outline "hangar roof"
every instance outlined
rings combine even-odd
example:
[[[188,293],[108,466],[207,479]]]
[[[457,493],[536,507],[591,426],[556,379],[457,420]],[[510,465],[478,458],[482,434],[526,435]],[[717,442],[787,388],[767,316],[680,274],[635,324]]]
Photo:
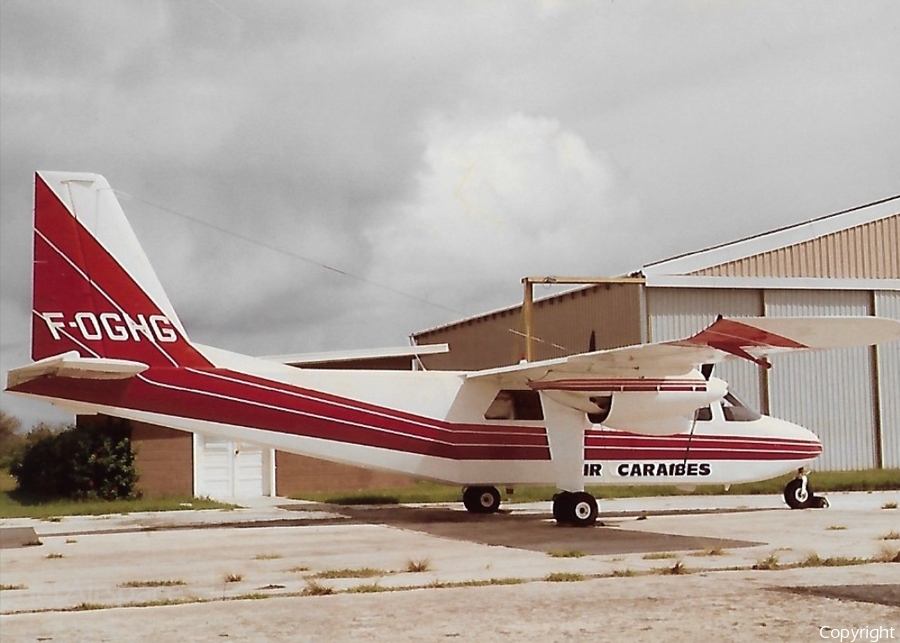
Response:
[[[664,276],[694,276],[737,277],[760,276],[796,278],[829,278],[900,279],[897,254],[900,241],[896,238],[897,220],[900,216],[900,195],[877,201],[742,239],[644,265],[641,272],[647,279],[647,285],[677,285],[665,283]],[[838,240],[843,250],[835,250],[833,243],[825,246],[804,248],[804,244],[855,229],[855,234]],[[795,256],[772,260],[773,253],[789,248],[797,255],[816,255],[815,268],[803,267],[804,258]],[[756,262],[767,264],[741,268],[735,263],[751,257],[769,260]],[[844,253],[844,258],[834,256],[833,261],[845,263],[842,267],[825,267],[829,258],[822,255]],[[845,265],[862,258],[867,265],[856,267]]]

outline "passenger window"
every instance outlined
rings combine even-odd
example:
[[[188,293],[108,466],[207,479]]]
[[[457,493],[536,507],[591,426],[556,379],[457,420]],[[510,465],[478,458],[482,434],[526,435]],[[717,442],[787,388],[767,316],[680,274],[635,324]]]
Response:
[[[500,390],[484,414],[484,418],[488,420],[543,420],[543,414],[539,392],[530,390],[505,390]]]

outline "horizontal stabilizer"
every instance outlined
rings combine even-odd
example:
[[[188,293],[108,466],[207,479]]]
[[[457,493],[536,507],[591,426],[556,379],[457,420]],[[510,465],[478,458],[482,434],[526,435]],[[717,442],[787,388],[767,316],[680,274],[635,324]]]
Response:
[[[46,375],[83,379],[108,380],[129,378],[148,369],[149,365],[139,362],[119,359],[99,358],[82,358],[75,350],[43,359],[26,366],[8,371],[7,387],[11,388]]]

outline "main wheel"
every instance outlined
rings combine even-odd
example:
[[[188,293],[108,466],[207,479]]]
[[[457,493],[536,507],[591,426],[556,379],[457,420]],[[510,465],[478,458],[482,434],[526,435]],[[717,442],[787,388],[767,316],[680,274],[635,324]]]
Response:
[[[464,505],[469,512],[483,514],[496,512],[499,507],[501,500],[500,492],[494,487],[488,487],[477,486],[465,488],[463,495],[463,501]]]
[[[808,481],[804,487],[804,480],[800,478],[796,478],[787,483],[784,489],[784,498],[786,502],[791,509],[805,509],[813,506],[813,490]]]
[[[567,524],[582,527],[594,525],[598,514],[598,508],[595,498],[588,492],[572,492],[564,491],[555,495],[553,499],[553,514],[558,524]]]

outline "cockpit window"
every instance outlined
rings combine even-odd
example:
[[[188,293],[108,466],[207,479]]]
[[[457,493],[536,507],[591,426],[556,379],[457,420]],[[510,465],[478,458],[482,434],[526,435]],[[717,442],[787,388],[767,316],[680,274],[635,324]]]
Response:
[[[739,398],[729,391],[724,398],[722,402],[722,407],[725,420],[739,422],[754,421],[762,418],[759,413],[745,405]]]
[[[712,411],[710,406],[698,408],[695,414],[695,421],[701,421],[705,422],[712,421]]]

